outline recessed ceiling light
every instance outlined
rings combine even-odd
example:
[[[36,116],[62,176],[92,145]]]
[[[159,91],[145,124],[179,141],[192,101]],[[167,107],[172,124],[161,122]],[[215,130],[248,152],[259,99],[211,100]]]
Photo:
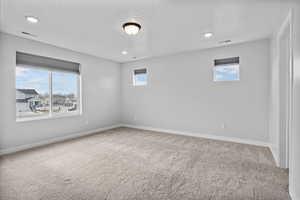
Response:
[[[209,32],[205,33],[204,36],[205,38],[209,38],[213,36],[213,33]]]
[[[133,22],[128,22],[124,24],[123,23],[123,27],[122,25],[124,31],[129,35],[134,35],[138,34],[139,30],[140,32],[141,26],[141,25],[137,23]]]
[[[125,51],[122,51],[123,56],[124,55],[128,54],[128,52],[124,50]]]
[[[39,21],[40,20],[36,17],[32,16],[27,16],[25,17],[28,22],[31,23],[38,23]]]

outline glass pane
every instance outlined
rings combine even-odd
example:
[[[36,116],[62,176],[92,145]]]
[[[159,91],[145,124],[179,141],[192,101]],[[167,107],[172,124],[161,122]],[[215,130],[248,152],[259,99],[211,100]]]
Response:
[[[79,103],[78,98],[79,100],[78,87],[78,77],[79,75],[74,73],[58,72],[53,72],[52,75],[52,94],[53,92],[52,99],[52,109],[53,115],[58,114],[60,114],[75,113],[79,111]]]
[[[49,75],[47,70],[35,69],[28,68],[16,67],[16,115],[17,119],[28,118],[32,117],[45,116],[49,114]]]
[[[239,66],[238,64],[234,64],[232,65],[226,65],[218,66],[214,67],[214,81],[230,81],[239,80]]]
[[[134,85],[146,85],[147,83],[147,74],[145,73],[140,73],[142,74],[138,74],[134,75]]]

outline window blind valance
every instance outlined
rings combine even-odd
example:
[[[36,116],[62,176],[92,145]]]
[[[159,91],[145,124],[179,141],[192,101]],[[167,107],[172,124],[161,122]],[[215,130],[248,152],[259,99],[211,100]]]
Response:
[[[16,62],[17,66],[26,67],[46,68],[47,70],[58,71],[62,71],[75,73],[79,74],[80,72],[80,64],[78,63],[63,60],[57,59],[41,56],[25,53],[21,52],[17,52],[16,55]]]
[[[239,64],[240,60],[239,61],[239,57],[231,57],[233,58],[218,59],[217,58],[214,62],[215,66],[222,65],[235,64]]]
[[[135,75],[140,74],[146,74],[147,72],[146,68],[142,68],[144,69],[135,69],[134,72]]]

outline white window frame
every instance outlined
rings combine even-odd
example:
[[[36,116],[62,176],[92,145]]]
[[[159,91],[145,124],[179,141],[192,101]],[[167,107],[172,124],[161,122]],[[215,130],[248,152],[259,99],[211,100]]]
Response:
[[[138,68],[134,68],[132,71],[132,83],[133,87],[146,87],[148,84],[148,68],[146,67],[136,67]],[[146,77],[147,75],[146,83],[144,84],[137,85],[135,79],[135,70],[139,70],[141,69],[146,69]]]
[[[82,109],[83,111],[82,104],[82,82],[81,65],[79,65],[79,73],[77,79],[77,93],[78,95],[77,100],[77,104],[79,107],[77,112],[69,113],[53,114],[52,104],[53,104],[52,100],[53,92],[52,94],[53,90],[52,91],[53,86],[52,81],[53,83],[52,73],[55,72],[61,72],[58,70],[53,70],[45,69],[48,73],[49,82],[48,80],[49,88],[49,114],[46,116],[42,116],[19,118],[16,115],[16,122],[36,121],[40,120],[49,119],[53,119],[69,117],[77,117],[82,115]],[[15,72],[15,82],[16,80],[16,71]],[[15,69],[16,70],[16,68],[19,66],[16,66]],[[65,72],[63,73],[67,73],[69,72]],[[26,68],[30,68],[30,65],[29,67]],[[43,69],[42,66],[41,69]],[[16,105],[15,108],[16,110]]]

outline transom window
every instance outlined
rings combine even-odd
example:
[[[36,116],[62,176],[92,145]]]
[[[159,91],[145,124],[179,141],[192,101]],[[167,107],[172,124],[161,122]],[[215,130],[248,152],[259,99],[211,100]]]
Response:
[[[19,52],[17,52],[16,59],[17,64],[16,69],[16,117],[17,121],[42,118],[49,118],[59,116],[66,116],[80,114],[80,77],[79,64],[71,62],[33,55]]]
[[[142,68],[140,69],[135,69],[133,75],[133,85],[136,86],[140,86],[147,85],[147,70],[146,68]]]
[[[235,81],[240,80],[240,73],[239,69],[240,65],[239,62],[239,57],[232,57],[234,58],[219,59],[215,60],[215,65],[213,69],[214,77],[214,81]]]

